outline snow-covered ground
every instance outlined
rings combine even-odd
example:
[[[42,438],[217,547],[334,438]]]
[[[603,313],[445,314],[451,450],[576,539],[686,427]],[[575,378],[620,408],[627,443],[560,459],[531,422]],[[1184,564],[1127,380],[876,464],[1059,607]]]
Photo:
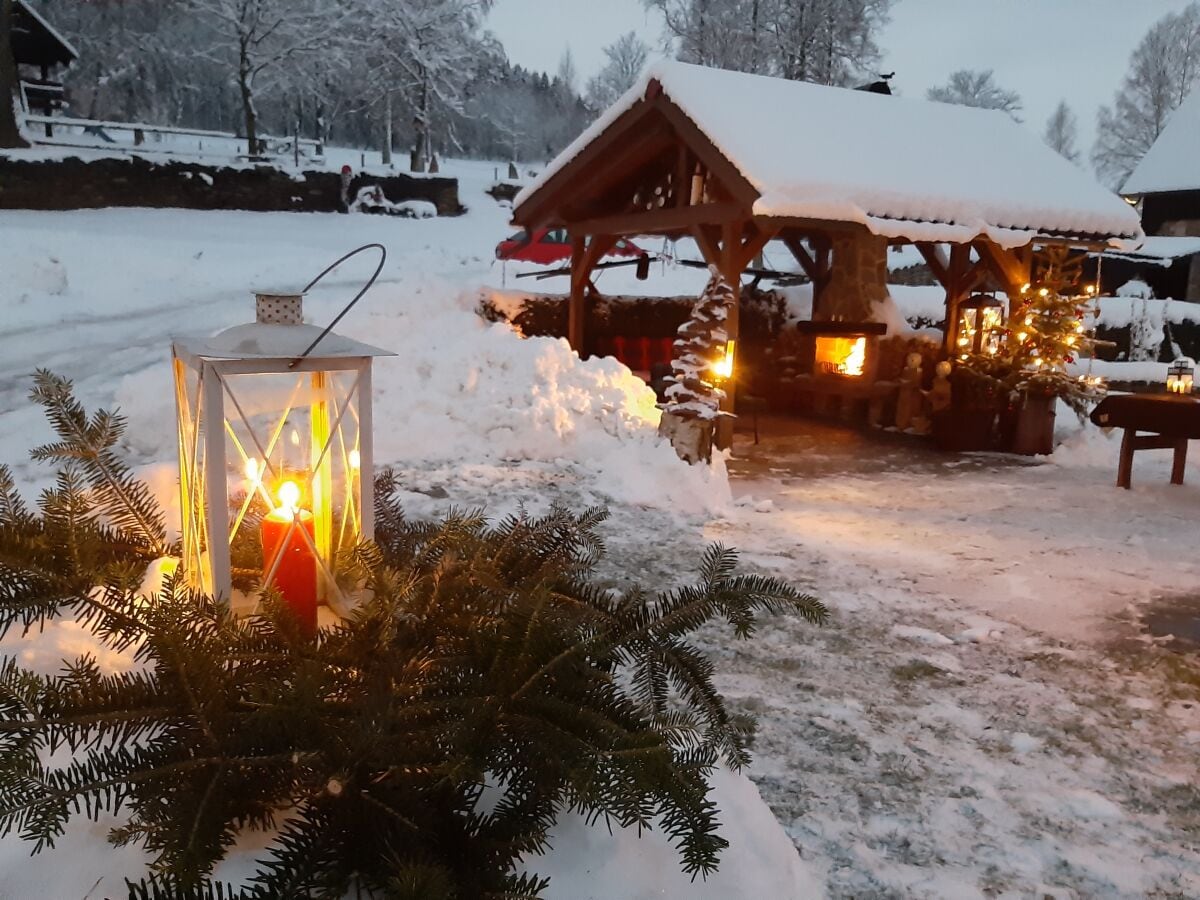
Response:
[[[216,331],[252,316],[251,286],[303,284],[327,262],[359,243],[381,241],[390,251],[382,280],[338,330],[400,353],[377,364],[376,459],[399,467],[415,515],[484,503],[495,513],[558,501],[610,504],[608,575],[658,584],[680,576],[708,540],[741,547],[745,563],[808,585],[830,605],[835,619],[821,630],[781,617],[748,643],[730,643],[724,628],[705,637],[728,697],[760,721],[752,777],[804,860],[792,875],[795,898],[816,897],[815,878],[830,897],[1190,897],[1200,895],[1200,808],[1196,764],[1200,740],[1200,680],[1182,658],[1139,636],[1137,611],[1162,600],[1199,595],[1192,538],[1200,494],[1200,460],[1192,460],[1184,487],[1167,485],[1167,454],[1139,453],[1131,492],[1114,489],[1117,440],[1059,413],[1065,443],[1051,460],[1035,464],[985,455],[939,456],[900,440],[872,441],[836,429],[767,423],[758,448],[740,437],[734,461],[707,471],[685,467],[654,437],[653,395],[611,359],[579,363],[560,341],[520,339],[472,314],[480,285],[500,283],[491,249],[506,232],[506,212],[481,192],[494,174],[491,163],[450,163],[470,212],[462,218],[415,221],[359,216],[111,210],[0,213],[0,457],[31,487],[46,473],[23,462],[27,449],[49,436],[39,413],[26,404],[27,373],[42,365],[74,378],[89,405],[118,402],[132,419],[128,449],[167,503],[173,502],[173,403],[167,361],[172,336]],[[306,308],[315,323],[330,319],[368,271],[366,262],[323,283]],[[17,861],[26,850],[0,841],[0,896],[22,897]],[[748,850],[728,873],[747,897],[785,896],[754,877]],[[653,866],[633,848],[615,849],[605,871]],[[75,652],[79,636],[61,632],[45,651]],[[722,790],[732,805],[753,797],[737,785]],[[775,840],[759,821],[749,845]],[[599,882],[586,882],[578,896],[606,896]],[[735,827],[757,821],[751,811],[730,814]],[[660,896],[699,896],[664,885]]]

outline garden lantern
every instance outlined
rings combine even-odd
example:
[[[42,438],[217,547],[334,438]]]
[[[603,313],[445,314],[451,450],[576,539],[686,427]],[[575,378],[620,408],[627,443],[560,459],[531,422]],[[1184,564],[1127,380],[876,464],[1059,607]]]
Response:
[[[1000,345],[1004,320],[1004,308],[1002,303],[993,296],[985,294],[974,294],[959,305],[959,324],[957,342],[960,356],[971,354],[981,354],[994,355],[998,350]]]
[[[1188,357],[1179,357],[1172,362],[1168,369],[1167,382],[1168,393],[1177,394],[1190,394],[1193,390],[1193,384],[1195,364],[1194,360]]]
[[[237,607],[253,605],[255,587],[276,589],[309,629],[315,629],[318,602],[339,606],[349,600],[355,586],[347,583],[346,556],[360,540],[373,537],[373,494],[371,382],[373,357],[393,354],[302,322],[302,294],[256,293],[256,322],[233,327],[205,340],[176,342],[173,346],[180,466],[182,551],[180,568],[190,587]]]
[[[726,341],[725,347],[722,357],[713,363],[712,370],[716,377],[720,381],[725,381],[733,378],[734,367],[735,341],[731,339]]]

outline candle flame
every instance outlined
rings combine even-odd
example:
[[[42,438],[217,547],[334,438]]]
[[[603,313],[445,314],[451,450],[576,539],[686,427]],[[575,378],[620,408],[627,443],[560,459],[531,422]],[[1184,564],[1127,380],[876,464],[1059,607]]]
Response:
[[[260,472],[257,459],[253,457],[246,458],[244,470],[246,478],[253,484],[257,484],[260,478]]]
[[[348,451],[348,463],[351,469],[358,470],[361,465],[361,457],[358,449],[352,449]]]
[[[294,514],[298,508],[301,495],[300,487],[293,481],[288,480],[282,483],[277,492],[277,496],[282,508],[289,511]]]
[[[300,437],[299,433],[297,429],[293,428],[290,434],[290,441],[293,446],[300,446]]]

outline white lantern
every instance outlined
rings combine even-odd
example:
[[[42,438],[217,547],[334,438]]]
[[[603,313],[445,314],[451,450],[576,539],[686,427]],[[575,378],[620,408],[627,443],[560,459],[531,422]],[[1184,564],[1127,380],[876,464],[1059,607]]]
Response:
[[[1190,357],[1179,357],[1168,367],[1167,386],[1168,393],[1177,394],[1192,394],[1195,363]]]
[[[192,588],[238,606],[255,602],[254,591],[270,586],[280,593],[308,627],[315,627],[317,602],[338,606],[350,602],[355,586],[347,583],[345,557],[360,540],[373,538],[373,473],[371,383],[373,358],[390,352],[302,323],[302,295],[257,293],[257,322],[231,328],[205,340],[176,342],[173,347],[179,445],[182,537],[181,571]]]

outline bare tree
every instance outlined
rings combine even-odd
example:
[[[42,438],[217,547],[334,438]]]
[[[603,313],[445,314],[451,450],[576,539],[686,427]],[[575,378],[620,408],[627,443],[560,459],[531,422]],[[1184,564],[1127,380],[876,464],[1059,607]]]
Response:
[[[29,146],[22,135],[18,122],[16,108],[18,84],[17,68],[11,48],[13,0],[0,0],[0,148],[16,148]]]
[[[1043,137],[1045,143],[1074,164],[1079,162],[1080,154],[1076,144],[1077,138],[1077,118],[1065,101],[1059,103],[1048,120]]]
[[[1101,178],[1116,187],[1123,183],[1163,130],[1170,116],[1180,105],[1200,73],[1200,3],[1193,2],[1178,13],[1169,13],[1152,26],[1131,55],[1129,69],[1111,106],[1102,106],[1098,112],[1096,141],[1091,154],[1092,163]]]
[[[571,49],[567,45],[561,55],[556,75],[556,79],[564,93],[568,95],[573,95],[577,89],[578,74]]]
[[[587,99],[590,106],[597,111],[607,108],[631,87],[645,66],[650,50],[649,46],[637,36],[635,32],[631,31],[618,38],[615,42],[604,49],[607,60],[600,72],[588,82]]]
[[[875,67],[880,55],[875,37],[887,18],[892,0],[642,0],[648,8],[659,10],[664,19],[671,50],[682,61],[826,84],[846,84]]]
[[[926,94],[927,100],[1001,111],[1006,113],[1019,122],[1021,118],[1017,115],[1022,109],[1022,102],[1018,93],[1001,88],[995,81],[993,70],[970,70],[964,69],[953,72],[945,85],[929,89]]]
[[[328,50],[341,25],[341,6],[315,0],[188,0],[204,24],[213,30],[213,39],[204,55],[232,70],[240,99],[249,154],[253,156],[259,153],[257,95],[263,87],[259,80],[275,72],[282,64],[298,55],[315,51],[319,46]]]

